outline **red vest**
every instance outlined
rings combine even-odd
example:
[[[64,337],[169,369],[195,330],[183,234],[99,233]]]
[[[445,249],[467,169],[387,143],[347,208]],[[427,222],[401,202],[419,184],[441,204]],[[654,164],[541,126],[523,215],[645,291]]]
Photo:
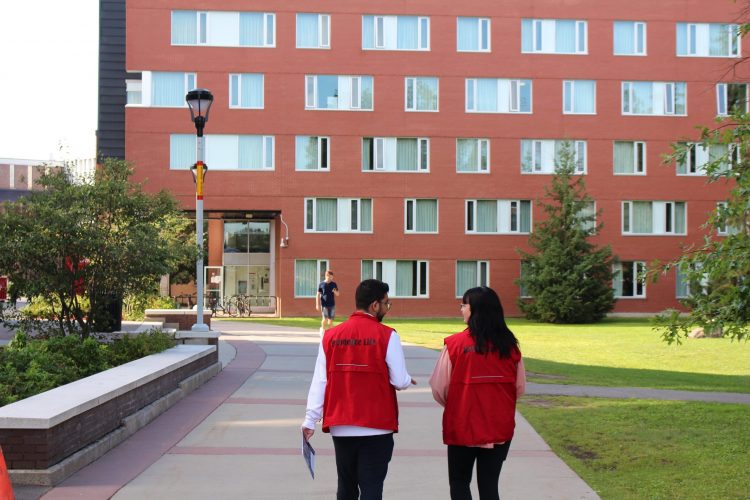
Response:
[[[392,329],[368,314],[356,311],[347,321],[328,330],[323,337],[323,346],[326,358],[327,382],[325,391],[322,430],[328,433],[331,426],[345,425],[367,427],[398,432],[398,411],[396,393],[390,382],[389,371],[386,362],[386,355]]]
[[[452,365],[451,376],[443,419],[443,438],[445,444],[468,446],[505,442],[513,437],[515,422],[517,366],[521,358],[521,352],[514,348],[509,358],[501,358],[497,352],[482,354],[475,352],[475,342],[467,329],[462,332],[446,338],[445,342]]]

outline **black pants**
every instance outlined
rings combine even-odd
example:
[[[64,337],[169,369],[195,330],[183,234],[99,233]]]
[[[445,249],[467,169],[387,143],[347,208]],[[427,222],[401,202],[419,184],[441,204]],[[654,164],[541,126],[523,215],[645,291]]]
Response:
[[[511,441],[499,445],[495,445],[493,449],[450,445],[448,447],[448,463],[451,500],[471,500],[470,484],[475,460],[477,464],[477,481],[480,500],[499,500],[499,477],[503,463],[507,456]]]
[[[394,445],[393,434],[371,436],[351,437],[333,437],[336,459],[338,478],[337,500],[382,500],[383,485],[392,455]]]

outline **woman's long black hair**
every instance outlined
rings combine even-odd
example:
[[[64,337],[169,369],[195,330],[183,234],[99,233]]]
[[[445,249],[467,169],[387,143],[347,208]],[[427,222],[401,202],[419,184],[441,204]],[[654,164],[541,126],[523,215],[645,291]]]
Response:
[[[518,341],[505,322],[503,309],[499,298],[495,291],[488,287],[483,286],[469,289],[463,294],[462,303],[470,306],[471,314],[468,321],[469,332],[476,343],[476,352],[482,353],[491,352],[499,352],[500,357],[509,357],[513,349],[518,347]]]

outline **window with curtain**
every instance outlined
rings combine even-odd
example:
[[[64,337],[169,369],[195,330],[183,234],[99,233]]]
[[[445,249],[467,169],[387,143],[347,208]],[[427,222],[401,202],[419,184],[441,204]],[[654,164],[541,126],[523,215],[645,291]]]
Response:
[[[364,137],[362,143],[362,171],[411,172],[429,172],[429,138],[423,138],[368,137]]]
[[[577,213],[577,218],[579,222],[582,229],[592,234],[596,231],[596,204],[594,201],[590,201]]]
[[[438,203],[437,199],[407,199],[405,202],[405,232],[410,233],[438,233]]]
[[[563,113],[568,114],[596,114],[596,82],[591,80],[569,80],[563,82]]]
[[[275,146],[275,136],[216,134],[204,135],[205,143],[205,163],[213,170],[273,170],[275,166],[274,158]],[[176,141],[172,138],[172,155],[178,154],[186,148],[182,147],[174,147],[180,144],[187,143],[187,140],[180,139]],[[193,137],[192,149],[195,149],[195,141]]]
[[[531,200],[466,200],[466,233],[475,234],[525,234],[531,232]]]
[[[737,111],[744,112],[748,112],[748,99],[747,84],[741,83],[720,83],[716,85],[717,115],[721,116],[725,116]]]
[[[362,49],[369,50],[410,50],[425,51],[430,50],[430,17],[414,16],[394,16],[364,15],[362,19]]]
[[[263,109],[264,105],[264,74],[259,74],[244,73],[242,74],[229,74],[230,88],[230,108]]]
[[[196,134],[170,134],[170,169],[175,170],[187,170],[196,163],[197,159],[196,144]]]
[[[457,139],[456,144],[456,172],[489,172],[489,139]]]
[[[737,234],[743,231],[742,230],[741,226],[737,224],[731,224],[726,222],[726,218],[727,202],[721,201],[722,202],[717,202],[715,215],[721,218],[724,222],[717,229],[717,234],[721,236],[725,236]]]
[[[312,136],[296,136],[295,145],[295,170],[314,170],[329,171],[330,141],[330,137]]]
[[[177,10],[171,12],[171,45],[196,45],[198,40],[197,35],[198,26],[197,11],[181,11]]]
[[[337,232],[341,233],[360,232],[372,232],[372,199],[356,198],[305,198],[305,232]]]
[[[330,15],[326,14],[304,13],[298,13],[296,16],[296,48],[308,48],[319,49],[330,48]]]
[[[405,77],[405,109],[408,111],[438,111],[438,78],[434,77]]]
[[[372,111],[373,107],[373,78],[369,76],[329,75],[305,75],[305,109],[321,110]]]
[[[471,261],[456,261],[456,297],[461,298],[468,289],[476,287],[489,285],[489,262],[484,260],[480,261],[473,260]]]
[[[271,13],[249,12],[241,12],[239,16],[239,45],[246,47],[275,47],[275,14]]]
[[[575,173],[580,174],[585,174],[587,166],[587,141],[573,140],[553,140],[521,139],[521,172],[524,174],[553,174],[560,163],[560,156],[563,146],[567,142],[572,150],[576,166]]]
[[[622,82],[622,115],[655,115],[659,116],[672,115],[686,115],[687,89],[685,82],[657,82],[635,81]]]
[[[627,201],[622,203],[622,234],[641,235],[686,235],[686,202],[660,201]]]
[[[462,52],[490,52],[490,18],[468,17],[457,17],[457,51]]]
[[[646,147],[645,142],[639,141],[615,141],[613,146],[614,166],[614,175],[645,175],[646,171]]]
[[[646,294],[646,286],[643,274],[646,268],[645,262],[637,261],[624,261],[613,264],[613,287],[615,291],[615,297],[620,298],[645,298]]]
[[[466,83],[465,111],[475,113],[532,113],[532,80],[518,80],[487,78],[467,78]]]
[[[613,50],[614,55],[637,56],[641,56],[646,55],[646,23],[634,21],[615,21],[613,28],[614,37]]]
[[[317,293],[317,288],[320,282],[325,279],[325,271],[329,268],[328,260],[311,260],[301,259],[295,261],[295,297],[315,297]]]
[[[683,57],[740,57],[741,37],[738,24],[710,23],[676,23],[676,55]]]
[[[429,270],[428,261],[420,260],[380,260],[364,259],[361,263],[362,279],[377,279],[389,284],[391,297],[408,298],[425,298],[429,296]]]
[[[521,19],[522,39],[521,47],[523,53],[573,54],[586,54],[588,50],[587,39],[587,21],[581,20],[553,19]]]
[[[168,72],[150,72],[151,88],[151,106],[158,107],[187,107],[185,96],[189,90],[196,88],[196,73]]]
[[[202,11],[190,11],[176,10],[171,12],[171,45],[200,45],[230,47],[246,46],[251,47],[275,47],[275,14],[258,12]]]

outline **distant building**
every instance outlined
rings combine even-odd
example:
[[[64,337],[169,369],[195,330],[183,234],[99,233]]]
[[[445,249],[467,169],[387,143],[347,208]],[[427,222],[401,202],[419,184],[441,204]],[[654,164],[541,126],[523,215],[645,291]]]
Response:
[[[26,159],[0,158],[0,202],[5,201],[13,201],[39,187],[38,180],[45,171],[51,168],[62,168],[62,162]]]
[[[638,281],[647,262],[675,258],[683,245],[701,240],[706,215],[727,196],[724,183],[707,185],[702,165],[717,152],[695,148],[684,165],[662,166],[662,157],[678,139],[696,136],[695,125],[708,124],[734,106],[747,106],[749,66],[735,64],[748,54],[749,38],[741,39],[736,32],[739,5],[725,1],[683,0],[678,5],[642,0],[623,2],[538,0],[527,2],[453,1],[365,3],[344,0],[283,4],[267,1],[160,2],[101,0],[101,30],[99,154],[124,157],[134,163],[136,180],[147,181],[147,190],[170,189],[188,213],[194,209],[194,187],[188,169],[195,160],[195,131],[183,98],[194,87],[209,88],[216,97],[206,129],[208,249],[205,288],[225,297],[237,294],[280,297],[284,315],[312,314],[316,287],[326,268],[334,268],[341,290],[340,315],[353,309],[353,289],[362,278],[377,277],[390,283],[394,316],[458,315],[457,298],[469,287],[487,283],[499,292],[510,314],[515,314],[521,268],[517,248],[527,249],[528,236],[543,216],[536,205],[550,179],[561,140],[572,140],[580,168],[605,227],[593,240],[611,246],[620,259],[614,286],[618,313],[653,312],[676,306],[684,288],[674,270],[655,284]]]

